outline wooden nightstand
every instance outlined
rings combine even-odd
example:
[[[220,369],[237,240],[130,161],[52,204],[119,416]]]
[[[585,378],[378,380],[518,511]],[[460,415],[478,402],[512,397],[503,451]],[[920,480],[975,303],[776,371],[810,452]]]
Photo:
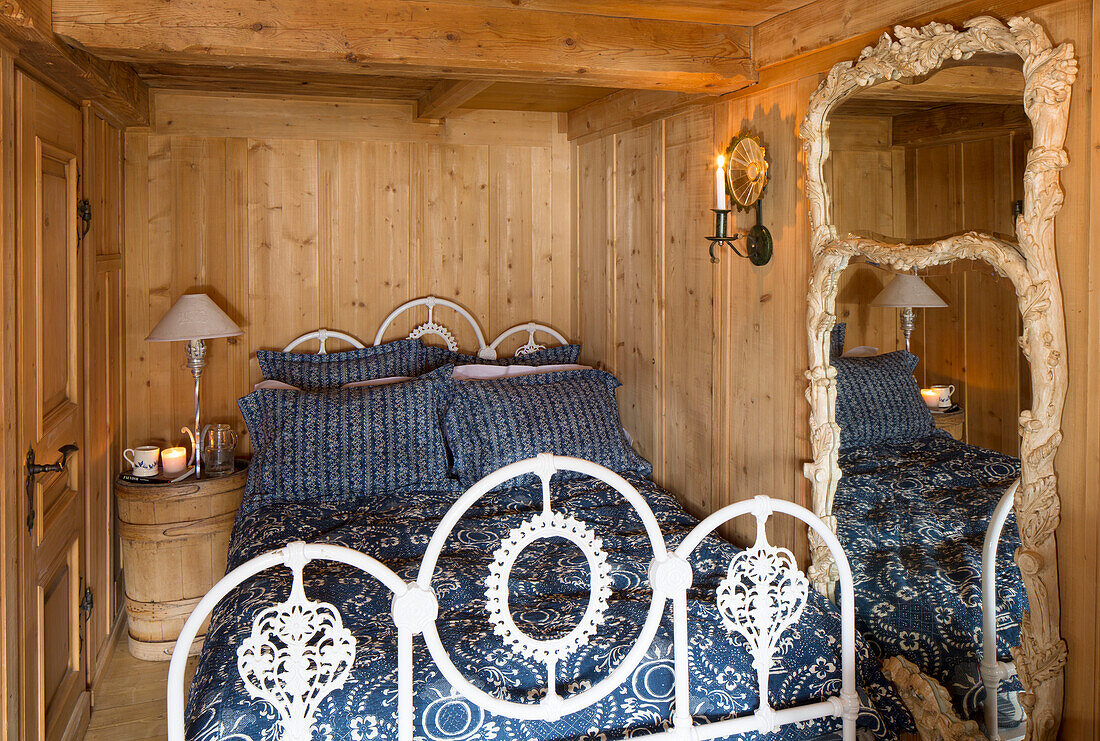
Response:
[[[942,412],[932,411],[933,420],[936,428],[947,432],[957,440],[963,441],[965,432],[965,415],[963,409],[961,407],[950,412]]]
[[[118,478],[115,483],[124,576],[130,652],[135,658],[152,661],[169,661],[174,643],[190,613],[204,595],[225,573],[230,534],[246,483],[248,461],[237,459],[234,473],[219,477],[190,478],[178,483],[132,483]],[[195,654],[202,646],[203,629],[191,648]]]

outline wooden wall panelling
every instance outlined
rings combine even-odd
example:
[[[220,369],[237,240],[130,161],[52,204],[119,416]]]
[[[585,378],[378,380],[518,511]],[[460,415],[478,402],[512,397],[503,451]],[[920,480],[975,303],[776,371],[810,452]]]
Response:
[[[1071,105],[1066,147],[1070,162],[1061,175],[1066,200],[1057,218],[1058,241],[1057,253],[1066,317],[1069,386],[1062,418],[1063,439],[1056,462],[1062,506],[1060,526],[1057,533],[1062,623],[1062,634],[1068,646],[1061,739],[1100,739],[1100,686],[1096,669],[1100,640],[1097,620],[1080,618],[1093,615],[1100,591],[1098,535],[1100,528],[1100,430],[1100,375],[1096,371],[1097,350],[1100,339],[1100,267],[1095,228],[1100,211],[1097,207],[1098,183],[1092,165],[1096,150],[1092,145],[1100,131],[1100,117],[1089,113],[1097,105],[1095,53],[1100,36],[1088,34],[1096,20],[1096,9],[1088,2],[1069,0],[1033,10],[1029,15],[1042,24],[1053,40],[1073,40],[1080,70]]]
[[[127,379],[137,390],[127,398],[128,441],[180,441],[179,429],[191,416],[191,385],[179,343],[146,343],[143,338],[176,297],[185,291],[206,290],[245,330],[243,337],[210,341],[203,387],[203,419],[242,425],[235,403],[260,377],[254,358],[258,348],[281,348],[290,338],[323,325],[351,332],[369,344],[384,316],[399,302],[430,293],[456,298],[478,316],[489,339],[512,323],[537,318],[572,336],[574,332],[572,220],[568,144],[555,115],[506,113],[464,143],[452,143],[412,124],[405,137],[393,140],[387,127],[373,128],[371,118],[345,117],[343,135],[316,139],[309,118],[317,115],[337,127],[341,102],[309,103],[310,116],[289,118],[281,137],[249,136],[244,126],[227,136],[209,96],[203,98],[213,134],[205,135],[199,117],[174,133],[132,132],[128,135],[126,191],[127,205]],[[441,313],[466,348],[473,346],[473,332]],[[222,98],[219,104],[227,116],[241,107],[240,98]],[[397,337],[427,316],[411,317],[390,334]],[[280,102],[267,101],[270,117],[280,116]]]
[[[452,298],[463,305],[484,323],[490,308],[490,268],[489,227],[490,209],[489,186],[489,149],[488,145],[452,146],[418,145],[414,178],[419,182],[420,194],[414,204],[423,228],[419,242],[418,263],[423,269],[424,293]],[[460,322],[451,322],[461,345],[469,347],[475,344],[471,331]],[[482,326],[484,332],[491,333],[491,328]]]
[[[89,650],[89,682],[94,688],[105,667],[111,633],[120,609],[120,556],[115,528],[113,482],[120,466],[122,443],[122,240],[122,133],[88,106],[84,107],[84,164],[82,170],[83,197],[88,198],[92,211],[91,228],[81,245],[85,275],[85,363],[83,371],[85,387],[85,508],[87,580],[96,602],[85,627]]]
[[[703,245],[713,226],[697,215],[708,213],[714,202],[713,184],[697,176],[698,169],[714,157],[714,122],[711,110],[696,109],[667,119],[665,123],[662,207],[663,211],[663,317],[659,344],[662,369],[658,418],[662,426],[662,484],[679,494],[687,509],[697,516],[708,514],[712,495],[712,412],[714,408],[713,357],[715,353],[713,280],[714,268]]]
[[[578,290],[577,295],[578,334],[582,342],[582,362],[612,369],[615,357],[611,307],[614,303],[615,205],[616,137],[605,137],[575,146],[575,216],[577,227]]]
[[[658,257],[658,218],[657,185],[660,175],[657,155],[661,140],[662,127],[655,123],[620,135],[616,150],[616,171],[615,292],[612,306],[615,342],[614,371],[629,392],[619,397],[623,424],[634,438],[637,451],[649,460],[660,450],[657,355],[659,351],[658,321],[659,303],[654,298],[659,296]]]
[[[0,342],[0,478],[0,624],[0,698],[0,736],[8,740],[19,736],[20,639],[17,627],[20,623],[19,576],[20,533],[23,526],[18,516],[23,489],[22,465],[23,457],[18,449],[17,410],[19,406],[15,341]],[[5,338],[16,338],[17,316],[16,312],[15,177],[15,101],[14,58],[6,47],[0,46],[0,251],[0,329]]]

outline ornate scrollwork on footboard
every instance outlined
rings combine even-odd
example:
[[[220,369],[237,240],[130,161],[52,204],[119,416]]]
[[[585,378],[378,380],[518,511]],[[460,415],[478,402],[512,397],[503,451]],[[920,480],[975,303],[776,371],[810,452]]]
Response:
[[[302,568],[306,562],[303,543],[288,546],[291,552],[287,562],[293,573],[292,593],[285,602],[266,608],[254,620],[251,634],[238,649],[238,670],[251,697],[267,701],[278,711],[285,741],[311,741],[313,718],[320,704],[331,692],[342,687],[349,677],[354,660],[356,643],[335,607],[328,603],[309,600],[305,595],[302,584]]]

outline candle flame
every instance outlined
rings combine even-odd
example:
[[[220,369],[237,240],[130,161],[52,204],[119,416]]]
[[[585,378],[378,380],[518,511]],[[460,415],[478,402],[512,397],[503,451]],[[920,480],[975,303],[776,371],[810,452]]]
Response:
[[[725,158],[724,155],[719,155],[717,158],[717,166],[720,168],[724,167],[725,162]]]

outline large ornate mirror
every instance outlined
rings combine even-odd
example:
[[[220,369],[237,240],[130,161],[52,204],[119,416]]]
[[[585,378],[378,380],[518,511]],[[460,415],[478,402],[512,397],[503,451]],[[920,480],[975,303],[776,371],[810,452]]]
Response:
[[[813,259],[808,311],[810,425],[814,459],[807,467],[815,511],[835,529],[854,568],[859,629],[883,659],[923,738],[1055,738],[1060,720],[1065,643],[1060,636],[1055,538],[1060,509],[1054,469],[1067,381],[1063,308],[1055,257],[1054,217],[1063,202],[1060,182],[1070,91],[1077,69],[1071,45],[1052,46],[1041,28],[1026,18],[1002,22],[983,16],[961,30],[935,23],[920,29],[898,27],[854,61],[836,65],[810,100],[801,132],[804,141]],[[813,582],[823,592],[832,593],[836,573],[823,544],[811,538]]]

